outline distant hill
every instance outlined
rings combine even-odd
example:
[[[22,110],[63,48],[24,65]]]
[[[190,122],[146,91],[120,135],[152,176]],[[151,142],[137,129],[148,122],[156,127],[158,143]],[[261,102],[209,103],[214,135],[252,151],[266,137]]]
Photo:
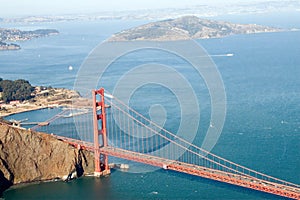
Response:
[[[22,31],[18,29],[14,29],[0,28],[0,51],[3,50],[17,50],[21,49],[20,45],[17,44],[4,42],[5,41],[20,41],[29,40],[35,38],[44,37],[48,36],[55,35],[59,34],[59,31],[55,29],[40,29],[32,31]],[[1,17],[0,20],[1,22]]]
[[[236,24],[227,22],[210,20],[206,19],[201,19],[195,16],[186,16],[178,18],[166,20],[150,23],[130,29],[122,31],[113,35],[108,41],[136,41],[140,40],[155,41],[168,41],[179,40],[196,39],[215,38],[224,37],[229,35],[238,34],[246,34],[266,32],[275,32],[282,31],[281,29],[253,24]]]
[[[30,31],[24,31],[17,29],[12,29],[0,28],[0,41],[12,41],[29,40],[35,38],[43,37],[48,36],[55,35],[59,34],[59,31],[55,29],[41,29]]]

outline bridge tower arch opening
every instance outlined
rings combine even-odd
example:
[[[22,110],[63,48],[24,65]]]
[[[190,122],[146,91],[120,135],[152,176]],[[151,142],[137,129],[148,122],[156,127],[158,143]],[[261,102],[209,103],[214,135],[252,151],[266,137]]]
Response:
[[[100,154],[100,147],[105,147],[108,145],[107,138],[106,120],[105,103],[104,92],[104,88],[100,88],[99,90],[93,90],[92,92],[93,104],[93,121],[94,143],[94,150],[95,148],[94,154],[95,170],[93,175],[98,176],[110,174],[110,171],[108,163],[108,155],[104,154]],[[99,143],[99,136],[100,136],[101,140],[100,142],[102,143]],[[100,125],[101,127],[98,126]]]

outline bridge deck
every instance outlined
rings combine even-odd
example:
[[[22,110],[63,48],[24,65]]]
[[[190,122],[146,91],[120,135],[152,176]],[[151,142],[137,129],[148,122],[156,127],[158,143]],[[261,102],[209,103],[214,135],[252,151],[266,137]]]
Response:
[[[182,162],[175,161],[146,154],[139,153],[118,148],[112,147],[104,147],[100,149],[101,153],[121,158],[143,163],[176,171],[198,176],[223,182],[244,187],[269,193],[295,199],[300,199],[300,189],[288,186],[254,178],[249,176],[233,174],[233,173],[207,168]]]
[[[280,184],[272,182],[266,180],[262,180],[251,176],[236,174],[219,170],[208,168],[201,166],[186,163],[167,159],[147,154],[140,153],[109,146],[99,148],[100,152],[107,155],[138,162],[148,164],[154,166],[185,173],[202,177],[243,187],[264,192],[286,197],[293,199],[300,199],[300,188],[288,186],[289,185]],[[81,140],[72,139],[59,136],[54,136],[75,146],[79,145],[83,148],[92,151],[94,151],[93,143],[80,141]]]

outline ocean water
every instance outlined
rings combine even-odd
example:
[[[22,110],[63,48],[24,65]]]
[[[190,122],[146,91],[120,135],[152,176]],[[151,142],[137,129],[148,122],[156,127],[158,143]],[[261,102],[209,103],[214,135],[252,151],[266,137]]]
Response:
[[[226,91],[227,101],[227,112],[225,124],[220,138],[211,152],[240,164],[278,178],[300,184],[300,117],[300,78],[300,32],[281,32],[279,33],[267,33],[248,35],[237,35],[223,38],[202,40],[197,41],[205,48],[210,55],[217,55],[227,53],[233,53],[234,57],[212,57],[222,77]],[[4,194],[4,199],[152,199],[268,199],[281,198],[266,194],[175,172],[162,170],[157,168],[154,172],[144,173],[125,172],[118,170],[113,170],[110,176],[101,178],[85,177],[68,183],[60,182],[55,182],[28,184],[9,189]],[[0,77],[7,79],[14,79],[21,78],[28,79],[33,85],[51,85],[55,87],[61,87],[72,88],[78,70],[84,59],[96,45],[113,33],[129,27],[144,23],[145,21],[96,21],[92,22],[64,22],[56,24],[17,25],[23,28],[40,27],[60,29],[61,35],[22,42],[22,50],[14,52],[0,52]],[[55,114],[58,110],[46,110],[19,114],[11,117],[17,119],[45,117]],[[294,27],[298,24],[288,17],[279,22],[282,27]],[[204,109],[201,113],[201,122],[205,127],[210,113]],[[266,24],[270,18],[260,19],[256,23]],[[17,26],[14,24],[6,24],[0,26]],[[171,116],[178,112],[169,110]],[[70,65],[74,67],[72,71],[68,69]],[[165,102],[157,98],[157,102]],[[250,20],[246,18],[241,18],[241,23],[245,19]],[[172,127],[172,122],[167,124]],[[132,166],[136,164],[129,162]],[[137,105],[139,101],[135,99]],[[138,166],[144,168],[148,166]]]

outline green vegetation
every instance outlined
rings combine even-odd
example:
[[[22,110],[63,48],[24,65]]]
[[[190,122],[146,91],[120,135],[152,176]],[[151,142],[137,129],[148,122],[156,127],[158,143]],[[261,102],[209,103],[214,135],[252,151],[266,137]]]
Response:
[[[34,88],[28,81],[21,79],[13,81],[11,80],[3,80],[1,77],[0,79],[0,91],[1,95],[0,96],[0,100],[2,100],[7,103],[11,101],[17,100],[22,101],[31,99],[33,97],[32,94],[33,90],[34,92]]]

